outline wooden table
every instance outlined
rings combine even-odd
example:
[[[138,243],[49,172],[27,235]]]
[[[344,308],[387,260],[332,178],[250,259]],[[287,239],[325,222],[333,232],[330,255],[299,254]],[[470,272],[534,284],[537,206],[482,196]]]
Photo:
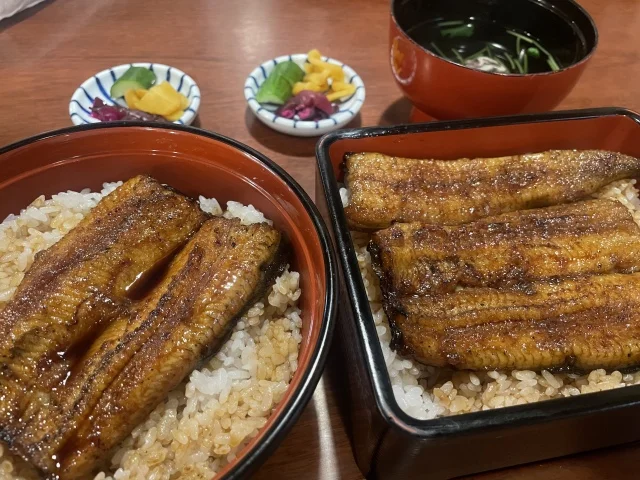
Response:
[[[133,61],[152,61],[180,67],[194,77],[203,91],[198,126],[225,134],[260,150],[288,170],[313,198],[314,192],[314,139],[299,139],[278,134],[259,123],[245,106],[242,87],[246,75],[258,64],[270,57],[317,48],[353,66],[364,79],[368,96],[361,113],[351,126],[402,123],[408,120],[409,106],[393,83],[387,62],[388,0],[326,0],[322,1],[270,0],[156,0],[142,3],[129,0],[51,0],[0,23],[0,119],[0,146],[43,131],[69,126],[68,101],[73,91],[84,79],[107,67]],[[583,78],[561,107],[625,106],[640,111],[640,0],[582,0],[600,29],[600,47]],[[328,384],[322,380],[311,403],[282,445],[255,476],[260,479],[295,479],[299,478],[362,479],[356,466]],[[522,480],[545,480],[637,478],[640,444],[474,476],[479,480],[517,479]]]

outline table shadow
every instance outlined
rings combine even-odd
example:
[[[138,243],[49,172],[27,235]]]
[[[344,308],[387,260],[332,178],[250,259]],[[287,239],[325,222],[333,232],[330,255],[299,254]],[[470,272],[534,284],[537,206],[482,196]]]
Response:
[[[4,32],[4,31],[12,26],[25,20],[36,14],[54,2],[56,0],[45,0],[45,1],[20,12],[10,17],[0,20],[0,33]]]
[[[264,147],[281,154],[294,157],[304,157],[315,156],[315,146],[320,137],[298,137],[284,134],[276,131],[270,128],[257,119],[249,107],[245,108],[245,124],[251,136]],[[360,114],[354,116],[354,119],[343,128],[357,128],[361,126],[362,122]]]
[[[406,97],[400,97],[387,107],[382,114],[378,122],[381,126],[401,124],[405,124],[410,123],[410,117],[413,105]]]

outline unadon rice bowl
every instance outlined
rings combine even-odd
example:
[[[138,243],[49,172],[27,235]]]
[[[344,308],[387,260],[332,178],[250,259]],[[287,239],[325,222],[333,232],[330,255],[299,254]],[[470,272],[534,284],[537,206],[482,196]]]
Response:
[[[545,370],[538,372],[527,370],[472,372],[425,366],[398,354],[390,348],[391,334],[387,318],[382,306],[382,297],[378,280],[373,270],[371,256],[367,249],[370,235],[360,232],[351,232],[359,266],[396,401],[405,412],[415,418],[424,420],[438,417],[524,404],[545,400],[607,390],[640,383],[640,372],[626,373],[598,369],[585,374],[555,373]],[[636,223],[640,224],[640,202],[634,180],[623,180],[612,183],[593,195],[597,198],[609,198],[619,201],[629,209]],[[343,187],[340,191],[343,206],[348,205],[350,194]]]
[[[301,339],[301,312],[297,305],[301,294],[298,272],[286,269],[268,290],[267,294],[240,318],[230,337],[216,355],[200,368],[192,372],[184,383],[173,390],[142,424],[138,425],[113,455],[108,469],[98,474],[95,479],[140,480],[165,480],[181,478],[212,478],[220,469],[233,460],[250,439],[256,436],[284,395],[296,370]],[[119,186],[120,182],[104,185],[102,191],[63,192],[46,199],[42,195],[18,215],[11,215],[0,224],[0,309],[11,299],[38,252],[50,247],[76,226],[101,199]],[[240,218],[243,224],[270,222],[256,208],[229,201],[224,211],[216,200],[199,197],[200,206],[204,211],[229,218]],[[38,478],[31,466],[9,454],[7,447],[0,444],[0,480]]]

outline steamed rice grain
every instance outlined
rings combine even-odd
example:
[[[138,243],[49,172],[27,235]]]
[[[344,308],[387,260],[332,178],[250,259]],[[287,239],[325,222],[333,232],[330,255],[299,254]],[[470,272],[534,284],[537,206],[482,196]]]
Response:
[[[215,356],[201,368],[192,372],[187,380],[168,395],[166,400],[154,410],[143,424],[137,426],[113,456],[109,470],[98,474],[94,480],[131,480],[210,479],[224,466],[235,459],[240,450],[258,433],[283,397],[297,368],[302,326],[301,312],[297,304],[301,294],[299,273],[287,269],[276,281],[265,297],[250,308],[238,322],[229,339]],[[10,300],[37,252],[49,248],[79,223],[98,202],[123,182],[105,184],[101,192],[82,191],[60,193],[47,200],[44,196],[39,197],[18,215],[10,215],[0,226],[0,309]],[[214,215],[240,218],[244,225],[260,222],[273,223],[252,205],[245,206],[237,202],[228,202],[225,212],[218,202],[201,196],[198,201],[203,210]],[[0,443],[0,480],[12,480],[38,478],[31,466],[12,456]]]
[[[545,370],[540,372],[528,371],[494,371],[484,372],[454,371],[444,368],[428,367],[403,357],[390,349],[391,333],[386,315],[382,307],[382,299],[378,279],[373,270],[370,255],[367,249],[369,235],[361,232],[351,232],[358,262],[395,397],[400,407],[409,415],[415,418],[425,420],[438,417],[524,404],[556,398],[566,397],[640,384],[640,371],[624,374],[618,371],[608,372],[600,368],[585,375],[553,373]],[[640,201],[634,180],[623,180],[612,183],[592,196],[599,198],[609,198],[619,201],[628,208],[636,222],[640,225]],[[350,195],[343,187],[340,191],[343,206],[347,206]]]

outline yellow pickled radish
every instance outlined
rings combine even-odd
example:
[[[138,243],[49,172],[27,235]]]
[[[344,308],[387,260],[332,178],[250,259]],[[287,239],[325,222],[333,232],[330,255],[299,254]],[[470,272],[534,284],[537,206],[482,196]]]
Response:
[[[310,90],[316,92],[326,92],[328,100],[332,101],[350,95],[355,91],[355,87],[344,83],[344,72],[341,66],[333,64],[323,61],[320,53],[316,48],[307,53],[307,63],[303,67],[306,73],[302,81],[294,84],[293,92],[294,96],[304,90]]]
[[[326,70],[322,72],[312,73],[305,75],[304,80],[306,82],[311,82],[328,88],[328,80],[330,75],[329,71]]]
[[[128,108],[132,109],[141,110],[138,106],[140,99],[135,89],[130,89],[125,92],[124,96],[126,104],[127,104]]]
[[[163,82],[151,88],[147,92],[137,103],[140,110],[150,113],[165,116],[165,117],[181,110],[182,100],[183,95],[179,93],[167,82]]]
[[[144,97],[144,95],[149,91],[145,89],[136,89],[135,92],[138,98],[140,99]]]
[[[355,90],[355,86],[353,89],[345,89],[337,91],[333,91],[330,93],[326,95],[327,99],[332,102],[345,97],[349,96],[353,94]]]
[[[331,78],[335,81],[344,81],[344,72],[340,66],[338,65],[328,64],[331,71],[331,75],[330,73]]]
[[[190,103],[189,99],[185,96],[181,94],[181,109],[184,110],[188,108],[190,104]]]
[[[294,95],[296,95],[302,91],[308,90],[316,92],[322,92],[326,90],[323,86],[310,82],[298,82],[293,86],[292,93]]]
[[[321,60],[321,55],[318,49],[312,49],[312,50],[308,52],[307,56],[310,61],[313,59],[316,60]]]
[[[167,120],[171,121],[175,121],[181,118],[184,113],[184,110],[178,110],[178,111],[170,115],[166,115],[164,116]]]

